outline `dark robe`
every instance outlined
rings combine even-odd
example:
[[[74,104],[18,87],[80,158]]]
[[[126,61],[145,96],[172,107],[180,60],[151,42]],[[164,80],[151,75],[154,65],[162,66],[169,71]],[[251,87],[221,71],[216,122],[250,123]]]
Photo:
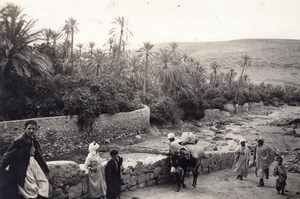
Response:
[[[27,168],[29,163],[30,155],[30,151],[33,144],[35,149],[34,156],[35,159],[43,171],[45,173],[49,173],[49,169],[43,156],[42,155],[40,144],[35,135],[33,138],[28,137],[24,132],[22,135],[15,139],[6,152],[2,158],[0,162],[0,199],[2,198],[2,194],[6,196],[2,199],[14,199],[18,198],[17,194],[18,192],[17,185],[24,186]],[[9,171],[4,170],[9,166]],[[13,196],[9,197],[12,193]]]
[[[116,199],[117,197],[121,192],[121,166],[123,162],[123,158],[119,157],[118,160],[109,160],[107,164],[105,169],[105,173],[107,188],[107,199]]]

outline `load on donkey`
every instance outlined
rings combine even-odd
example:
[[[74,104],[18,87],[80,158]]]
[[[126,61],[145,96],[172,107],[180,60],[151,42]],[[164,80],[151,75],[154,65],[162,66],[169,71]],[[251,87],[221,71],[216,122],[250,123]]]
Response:
[[[179,191],[181,186],[184,188],[186,187],[184,180],[185,174],[191,170],[193,174],[193,182],[191,186],[196,187],[198,175],[199,175],[199,167],[201,164],[201,159],[206,159],[205,153],[202,147],[197,143],[198,141],[195,135],[191,132],[183,132],[180,140],[175,140],[175,134],[171,133],[168,134],[168,138],[170,142],[169,145],[169,152],[171,164],[171,174],[176,176],[177,187],[177,191]]]

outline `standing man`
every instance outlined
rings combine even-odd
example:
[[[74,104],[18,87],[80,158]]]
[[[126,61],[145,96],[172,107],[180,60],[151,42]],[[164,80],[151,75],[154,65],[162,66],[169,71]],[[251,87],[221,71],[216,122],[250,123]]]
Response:
[[[175,139],[175,134],[173,133],[169,133],[167,136],[169,141],[168,146],[169,144],[169,148],[168,155],[172,155],[175,151],[179,151],[177,150],[182,147],[177,140],[176,142]]]
[[[264,185],[264,178],[268,179],[269,177],[269,168],[272,163],[274,160],[275,154],[272,148],[269,147],[264,144],[264,139],[260,138],[257,141],[257,146],[256,146],[254,151],[253,162],[257,161],[256,162],[256,174],[259,179],[258,187],[263,187]]]
[[[13,179],[16,183],[18,187],[18,193],[26,199],[41,199],[48,198],[49,190],[49,184],[48,180],[46,176],[49,172],[49,169],[44,158],[42,154],[41,148],[36,136],[37,128],[38,126],[36,120],[29,120],[25,122],[25,131],[22,135],[15,139],[8,149],[4,155],[0,164],[0,168],[3,172],[3,170],[8,169],[11,174]]]
[[[111,159],[108,161],[105,169],[105,173],[107,188],[107,195],[106,193],[107,199],[115,199],[120,198],[121,188],[121,166],[123,162],[123,158],[117,155],[120,153],[116,150],[114,149],[110,151],[110,153]]]
[[[244,176],[246,178],[248,175],[249,166],[249,162],[251,154],[249,149],[244,145],[246,145],[246,141],[243,139],[241,139],[240,142],[240,146],[236,149],[235,154],[235,159],[232,170],[236,173],[238,174],[237,179],[242,180]]]

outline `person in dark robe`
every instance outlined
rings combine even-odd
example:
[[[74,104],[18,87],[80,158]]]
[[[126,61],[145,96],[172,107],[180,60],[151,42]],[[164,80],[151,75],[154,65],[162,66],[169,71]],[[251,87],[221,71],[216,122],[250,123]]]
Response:
[[[121,187],[121,182],[122,184],[121,177],[121,166],[123,162],[123,158],[118,155],[120,153],[116,150],[114,149],[110,151],[110,153],[111,159],[108,161],[105,169],[105,173],[107,188],[107,193],[106,195],[107,199],[120,199]]]

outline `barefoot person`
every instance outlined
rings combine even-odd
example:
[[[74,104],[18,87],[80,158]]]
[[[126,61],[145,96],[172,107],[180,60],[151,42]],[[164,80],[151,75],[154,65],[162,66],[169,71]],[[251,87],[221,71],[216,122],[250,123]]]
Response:
[[[102,159],[97,152],[99,148],[99,144],[95,143],[97,142],[93,142],[89,144],[89,153],[85,161],[85,166],[88,170],[89,182],[89,197],[92,199],[98,199],[105,198],[106,194],[106,189],[107,189],[106,185],[105,176],[104,172],[105,168],[103,164],[103,160]]]
[[[248,175],[249,165],[249,161],[251,154],[249,149],[244,145],[246,145],[246,141],[243,139],[241,139],[240,142],[240,146],[236,149],[235,154],[235,159],[232,170],[236,173],[237,173],[237,179],[242,180],[244,176],[246,178]]]
[[[256,146],[254,151],[253,162],[256,162],[256,174],[259,179],[258,187],[263,187],[264,185],[264,178],[268,179],[269,177],[269,168],[272,163],[274,160],[275,153],[274,153],[273,149],[268,146],[267,147],[264,143],[264,139],[263,138],[259,138],[257,141],[257,146]]]
[[[274,169],[274,175],[276,178],[276,189],[279,195],[280,193],[284,195],[285,194],[284,191],[286,184],[287,177],[287,173],[285,168],[282,164],[283,159],[281,158],[283,157],[278,157],[277,160],[278,162]]]
[[[36,120],[29,120],[25,122],[25,132],[19,137],[15,139],[11,145],[7,150],[3,157],[0,165],[0,169],[3,170],[8,168],[13,175],[13,180],[17,183],[18,189],[18,193],[26,199],[40,199],[47,198],[49,193],[49,183],[45,174],[50,172],[42,154],[41,148],[36,136],[37,128],[38,126]]]

